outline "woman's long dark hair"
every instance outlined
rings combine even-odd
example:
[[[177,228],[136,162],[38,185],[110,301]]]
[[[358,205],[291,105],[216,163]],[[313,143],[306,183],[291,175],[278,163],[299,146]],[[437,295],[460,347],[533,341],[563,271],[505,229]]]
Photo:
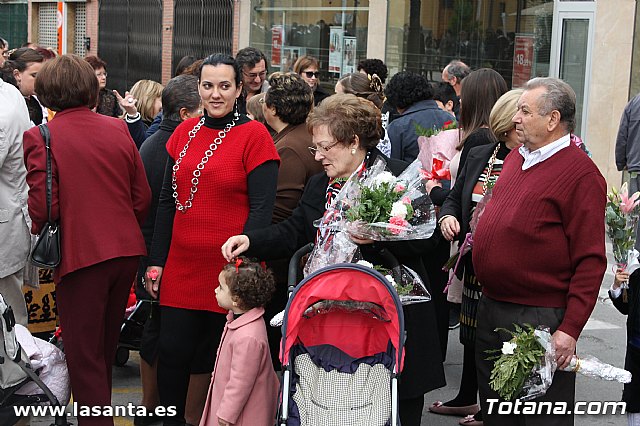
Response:
[[[493,69],[483,68],[472,72],[462,80],[461,95],[460,125],[464,132],[464,136],[459,144],[458,149],[462,149],[466,138],[478,129],[482,127],[488,127],[490,122],[489,118],[491,110],[496,102],[508,89],[506,82],[500,74]]]

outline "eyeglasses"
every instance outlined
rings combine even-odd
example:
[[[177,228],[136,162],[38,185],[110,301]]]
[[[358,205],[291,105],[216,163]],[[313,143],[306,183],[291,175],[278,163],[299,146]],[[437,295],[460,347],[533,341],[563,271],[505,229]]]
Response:
[[[101,78],[101,77],[105,77],[106,79],[107,75],[107,72],[102,72],[100,73],[96,73],[96,77]]]
[[[319,77],[319,71],[314,72],[310,71],[305,71],[304,73],[308,79],[309,78],[315,77],[317,80]]]
[[[318,151],[320,154],[324,154],[330,150],[339,143],[338,141],[326,147],[319,145],[315,147],[308,147],[309,150],[314,157]]]
[[[247,73],[244,71],[242,71],[242,72],[244,76],[250,78],[248,79],[254,80],[257,78],[255,77],[260,77],[260,79],[264,79],[266,77],[267,71],[265,70],[258,73]]]

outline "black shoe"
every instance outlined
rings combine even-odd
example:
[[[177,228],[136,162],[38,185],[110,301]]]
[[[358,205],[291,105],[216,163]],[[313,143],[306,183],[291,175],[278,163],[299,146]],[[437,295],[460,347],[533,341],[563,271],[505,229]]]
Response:
[[[460,325],[459,318],[460,312],[455,309],[451,309],[449,313],[449,322],[448,326],[449,330],[453,330],[459,327]]]

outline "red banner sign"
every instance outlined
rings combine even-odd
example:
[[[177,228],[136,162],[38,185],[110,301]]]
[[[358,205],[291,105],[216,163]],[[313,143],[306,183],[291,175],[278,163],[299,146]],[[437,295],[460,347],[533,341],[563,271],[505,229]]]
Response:
[[[271,62],[273,66],[279,66],[281,63],[283,35],[282,25],[276,25],[272,27],[272,49]]]
[[[532,73],[534,57],[534,35],[516,35],[514,45],[513,70],[512,88],[523,87],[527,81],[532,78]]]

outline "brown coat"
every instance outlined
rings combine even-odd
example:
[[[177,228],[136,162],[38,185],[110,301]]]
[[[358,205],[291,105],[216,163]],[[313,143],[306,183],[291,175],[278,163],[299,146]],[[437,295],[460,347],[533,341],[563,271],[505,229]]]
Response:
[[[323,171],[322,165],[315,160],[308,147],[312,146],[312,138],[307,129],[305,123],[296,126],[289,125],[275,136],[274,140],[277,151],[281,159],[278,178],[276,198],[273,215],[273,222],[278,223],[289,217],[302,195],[305,186],[310,177]]]

